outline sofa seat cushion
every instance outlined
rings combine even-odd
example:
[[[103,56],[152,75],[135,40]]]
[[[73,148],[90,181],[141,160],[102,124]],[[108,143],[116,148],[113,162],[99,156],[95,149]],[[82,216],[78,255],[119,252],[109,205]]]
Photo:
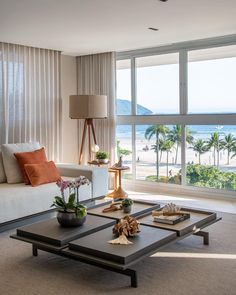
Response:
[[[2,183],[0,186],[0,224],[8,221],[13,220],[34,214],[49,210],[55,196],[60,195],[60,191],[55,183],[45,184],[41,185],[37,187],[28,186],[23,183],[14,184]],[[87,185],[81,186],[79,190],[80,194],[80,200],[82,201],[91,198],[92,194],[91,184]],[[68,177],[62,177],[69,180],[75,179]]]
[[[17,161],[14,155],[14,153],[23,152],[27,152],[36,150],[40,148],[40,144],[37,142],[31,142],[29,143],[25,143],[7,144],[3,144],[1,148],[2,150],[3,162],[6,175],[8,184],[9,183],[19,183],[23,182],[23,179],[21,171]]]

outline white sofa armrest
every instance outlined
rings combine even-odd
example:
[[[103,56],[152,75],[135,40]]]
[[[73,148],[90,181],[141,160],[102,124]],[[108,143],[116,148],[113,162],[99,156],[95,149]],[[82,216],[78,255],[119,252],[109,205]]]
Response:
[[[74,164],[65,164],[57,163],[56,165],[60,172],[61,176],[69,177],[73,177],[84,176],[90,180],[91,182],[91,190],[92,198],[103,196],[107,195],[108,191],[108,169],[104,167],[98,167],[86,166]]]

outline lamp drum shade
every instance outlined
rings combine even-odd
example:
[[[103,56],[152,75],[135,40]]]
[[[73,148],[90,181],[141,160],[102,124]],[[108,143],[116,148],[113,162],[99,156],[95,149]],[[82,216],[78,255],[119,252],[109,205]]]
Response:
[[[70,95],[69,108],[69,114],[71,119],[89,119],[107,118],[107,96],[105,95]]]

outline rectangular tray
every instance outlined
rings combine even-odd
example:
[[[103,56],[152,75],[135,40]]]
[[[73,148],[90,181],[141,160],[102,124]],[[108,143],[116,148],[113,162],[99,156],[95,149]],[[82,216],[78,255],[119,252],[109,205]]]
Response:
[[[190,213],[190,218],[183,221],[174,225],[166,224],[153,221],[153,218],[150,212],[141,216],[138,220],[141,224],[150,226],[163,229],[174,231],[176,232],[178,236],[182,236],[191,232],[208,224],[217,219],[217,216],[215,212],[211,212],[203,210],[194,209],[190,208],[183,207],[182,206],[181,211],[186,211],[184,212]]]
[[[97,216],[87,215],[86,221],[82,226],[78,227],[66,228],[60,226],[56,218],[54,218],[27,226],[17,229],[17,237],[27,238],[33,240],[46,243],[54,246],[61,247],[67,245],[71,241],[107,227],[115,224],[115,221],[113,220]]]
[[[109,244],[108,241],[115,238],[111,231],[113,227],[109,227],[100,231],[86,236],[73,241],[69,243],[69,250],[76,252],[87,254],[94,257],[121,264],[125,265],[134,261],[140,257],[144,255],[148,254],[162,246],[176,239],[176,233],[169,231],[142,225],[140,227],[140,233],[133,237],[128,238],[129,241],[133,242],[133,244],[125,245],[117,245]]]
[[[131,215],[131,216],[135,217],[139,216],[156,209],[160,208],[160,204],[159,204],[152,202],[138,201],[134,201],[134,203],[132,206],[132,208],[131,213],[127,214],[122,212],[124,211],[120,210],[112,212],[102,212],[102,210],[110,206],[108,205],[110,204],[106,204],[102,206],[100,206],[96,208],[92,208],[88,210],[88,213],[93,215],[100,216],[113,219],[120,219],[127,215]]]

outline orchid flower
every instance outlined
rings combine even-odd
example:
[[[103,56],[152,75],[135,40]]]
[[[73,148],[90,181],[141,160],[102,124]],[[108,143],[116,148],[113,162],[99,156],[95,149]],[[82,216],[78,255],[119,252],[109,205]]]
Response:
[[[73,189],[75,194],[77,198],[77,203],[79,203],[79,189],[81,185],[89,184],[91,182],[84,176],[79,176],[79,177],[71,181],[65,180],[62,179],[56,182],[56,185],[60,188],[61,194],[63,199],[65,199],[65,191],[68,187],[69,189],[69,195],[71,195],[71,190]]]

